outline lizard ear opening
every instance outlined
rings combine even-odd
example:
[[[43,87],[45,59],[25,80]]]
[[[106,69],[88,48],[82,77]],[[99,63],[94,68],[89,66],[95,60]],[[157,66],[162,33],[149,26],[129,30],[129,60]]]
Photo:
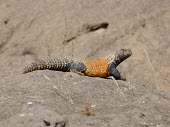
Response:
[[[109,67],[109,75],[112,76],[117,80],[121,79],[121,77],[120,73],[116,68],[115,64],[112,63]]]

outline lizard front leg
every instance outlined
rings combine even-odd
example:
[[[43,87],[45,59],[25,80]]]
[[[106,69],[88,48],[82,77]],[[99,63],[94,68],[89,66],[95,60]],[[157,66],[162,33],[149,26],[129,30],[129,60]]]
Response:
[[[86,75],[84,73],[86,69],[86,65],[85,67],[84,63],[80,62],[76,63],[72,62],[74,63],[71,63],[70,70],[70,72],[74,72],[80,75],[84,75],[82,76]]]
[[[109,68],[109,75],[112,76],[117,80],[124,80],[125,82],[126,78],[124,77],[122,77],[120,73],[116,68],[115,64],[111,64]]]

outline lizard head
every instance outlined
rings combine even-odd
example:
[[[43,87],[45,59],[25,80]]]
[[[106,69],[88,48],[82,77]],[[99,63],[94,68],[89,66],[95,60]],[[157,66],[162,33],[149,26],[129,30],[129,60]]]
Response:
[[[110,63],[114,63],[116,67],[122,62],[126,59],[132,55],[132,51],[129,49],[120,49],[118,50],[117,50],[112,54],[108,56],[110,61]]]

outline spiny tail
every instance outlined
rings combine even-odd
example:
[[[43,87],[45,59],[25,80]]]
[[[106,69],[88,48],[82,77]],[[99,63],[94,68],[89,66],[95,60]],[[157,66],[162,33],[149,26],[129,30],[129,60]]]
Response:
[[[50,59],[46,59],[38,60],[35,62],[34,62],[30,65],[24,69],[23,74],[26,73],[31,72],[37,70],[42,70],[47,69],[51,70],[64,71],[68,71],[68,70],[70,67],[70,61],[72,60],[65,57],[60,57],[58,58]]]

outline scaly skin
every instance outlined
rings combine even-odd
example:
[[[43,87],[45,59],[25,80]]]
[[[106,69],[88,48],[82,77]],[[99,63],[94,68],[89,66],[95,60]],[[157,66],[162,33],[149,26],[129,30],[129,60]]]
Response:
[[[38,60],[38,61],[33,63],[29,66],[24,69],[23,73],[26,73],[31,72],[37,70],[41,70],[46,69],[59,71],[70,72],[75,72],[79,74],[88,76],[93,77],[104,77],[113,76],[115,79],[120,80],[124,80],[124,78],[122,78],[119,72],[116,68],[119,64],[132,55],[132,51],[129,49],[121,49],[116,51],[110,55],[103,58],[93,59],[82,59],[70,57],[60,57],[52,59],[50,59]]]

